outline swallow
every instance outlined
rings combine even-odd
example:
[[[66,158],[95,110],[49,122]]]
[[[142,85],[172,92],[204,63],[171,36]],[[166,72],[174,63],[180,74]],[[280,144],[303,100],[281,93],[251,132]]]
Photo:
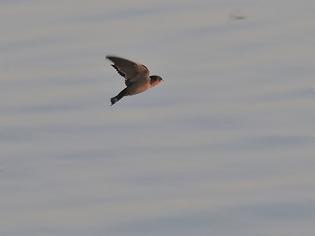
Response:
[[[147,90],[160,84],[163,80],[160,76],[154,75],[150,76],[150,72],[146,66],[142,64],[131,61],[127,59],[122,58],[113,56],[106,56],[106,58],[113,62],[112,66],[118,73],[120,75],[125,79],[125,84],[127,87],[120,92],[117,96],[111,98],[111,105],[113,105],[125,96],[135,95],[136,94],[141,93]]]

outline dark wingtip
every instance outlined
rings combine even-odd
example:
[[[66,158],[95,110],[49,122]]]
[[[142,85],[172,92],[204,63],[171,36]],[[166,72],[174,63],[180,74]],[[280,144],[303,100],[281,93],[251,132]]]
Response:
[[[109,60],[111,60],[117,56],[109,55],[107,55],[105,58]]]
[[[107,56],[104,58],[112,61],[112,58],[111,60],[112,56]]]

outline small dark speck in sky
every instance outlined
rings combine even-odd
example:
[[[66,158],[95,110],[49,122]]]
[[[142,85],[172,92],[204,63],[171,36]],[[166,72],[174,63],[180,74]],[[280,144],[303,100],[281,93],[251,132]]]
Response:
[[[229,16],[230,19],[233,20],[243,20],[247,18],[248,17],[244,14],[243,14],[239,11],[232,11]]]

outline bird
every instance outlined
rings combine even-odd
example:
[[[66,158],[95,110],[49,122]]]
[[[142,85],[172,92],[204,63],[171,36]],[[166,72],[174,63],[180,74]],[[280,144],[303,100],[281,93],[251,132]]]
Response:
[[[107,59],[114,63],[111,65],[118,73],[121,76],[125,79],[126,88],[122,90],[119,94],[114,97],[110,98],[111,103],[111,107],[113,105],[124,97],[133,95],[141,93],[160,84],[164,80],[160,76],[154,75],[150,76],[150,72],[146,66],[142,64],[123,58],[114,56],[106,56]]]

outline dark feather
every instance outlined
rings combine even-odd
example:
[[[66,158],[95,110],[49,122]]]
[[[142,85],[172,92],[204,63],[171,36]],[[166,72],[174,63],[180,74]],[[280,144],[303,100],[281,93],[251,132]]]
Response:
[[[112,67],[116,69],[115,70],[119,73],[118,74],[125,78],[127,76],[122,72],[120,71],[116,65],[112,64]]]

